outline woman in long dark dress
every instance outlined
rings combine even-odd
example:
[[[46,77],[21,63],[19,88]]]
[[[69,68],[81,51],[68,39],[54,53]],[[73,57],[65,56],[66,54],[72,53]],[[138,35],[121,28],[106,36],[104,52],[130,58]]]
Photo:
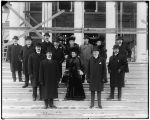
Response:
[[[66,63],[66,70],[70,71],[69,72],[69,78],[67,91],[65,99],[70,100],[81,100],[85,99],[85,95],[81,79],[81,75],[84,73],[81,71],[81,65],[80,60],[77,56],[77,52],[74,48],[74,51],[73,49],[71,53],[71,57]]]

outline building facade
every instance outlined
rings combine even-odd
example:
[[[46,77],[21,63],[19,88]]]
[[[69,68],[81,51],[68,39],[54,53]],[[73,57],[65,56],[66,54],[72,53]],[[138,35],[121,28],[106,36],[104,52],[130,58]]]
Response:
[[[28,22],[31,26],[28,25],[20,19],[18,15],[13,11],[9,9],[8,13],[2,12],[9,15],[9,19],[3,21],[3,23],[9,22],[9,26],[4,26],[4,23],[2,29],[4,34],[8,33],[9,37],[6,39],[11,40],[15,34],[19,36],[22,35],[25,31],[43,22],[52,17],[57,13],[65,9],[65,12],[56,17],[40,26],[36,29],[39,33],[43,34],[48,31],[51,35],[51,41],[58,35],[62,37],[65,41],[67,35],[68,36],[73,34],[76,38],[75,42],[79,44],[79,45],[83,44],[83,39],[85,34],[90,37],[90,42],[92,43],[95,37],[100,36],[104,37],[104,41],[107,51],[108,59],[112,54],[112,48],[115,43],[115,39],[119,36],[123,36],[124,39],[130,47],[132,51],[132,61],[137,62],[143,62],[147,59],[148,45],[148,2],[138,2],[126,1],[122,2],[120,1],[116,2],[98,1],[81,1],[74,2],[76,1],[69,1],[57,2],[10,2],[11,6],[24,20]],[[35,32],[36,31],[32,31],[25,35],[31,35],[35,41],[42,40]],[[24,45],[24,37],[20,37],[19,44]]]

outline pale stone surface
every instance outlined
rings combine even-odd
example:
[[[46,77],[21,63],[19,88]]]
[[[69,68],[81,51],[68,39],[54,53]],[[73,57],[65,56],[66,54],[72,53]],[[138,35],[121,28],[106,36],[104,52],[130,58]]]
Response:
[[[142,33],[144,34],[137,34],[137,46],[136,50],[137,48],[136,56],[137,54],[136,59],[137,57],[136,61],[138,62],[145,61],[143,60],[147,59],[148,55],[147,56],[147,51],[146,47],[148,43],[147,44],[147,40],[148,38],[146,33]],[[137,2],[137,28],[147,28],[147,23],[148,25],[147,20],[147,6],[146,2]]]
[[[115,7],[115,2],[106,2],[106,28],[116,28],[115,24],[116,26],[116,24],[115,13],[116,15],[115,10],[116,12]],[[115,38],[116,34],[112,34],[108,33],[106,35],[106,42],[107,56],[107,61],[109,61],[109,57],[112,55],[113,49],[112,51],[113,46],[115,43]]]
[[[84,29],[84,11],[83,13],[84,7],[83,9],[84,5],[83,2],[74,2],[74,28],[82,28],[83,27]],[[82,33],[74,33],[75,38],[76,36],[76,41],[75,42],[80,45],[83,44],[84,41],[83,40],[84,34]]]
[[[52,16],[52,2],[42,2],[42,22],[45,21]],[[41,26],[44,27],[52,27],[52,20],[51,20],[47,22],[43,25]],[[50,38],[51,43],[52,41],[52,33],[49,33],[51,37]],[[43,34],[44,36],[44,33]]]

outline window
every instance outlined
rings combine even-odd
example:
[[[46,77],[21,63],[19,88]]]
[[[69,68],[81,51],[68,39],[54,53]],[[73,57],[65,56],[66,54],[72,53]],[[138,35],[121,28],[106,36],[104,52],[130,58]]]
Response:
[[[136,28],[136,3],[134,2],[118,2],[118,8],[117,6],[118,10],[118,27],[127,28]]]
[[[71,9],[71,2],[69,1],[64,1],[66,2],[62,1],[60,2],[59,3],[59,10],[63,10],[70,11]]]
[[[96,8],[96,1],[86,1],[85,3],[84,1],[84,6],[85,12],[95,12]]]
[[[91,3],[91,7],[90,5],[89,5],[91,9],[90,10],[88,13],[86,8],[85,8],[86,12],[85,10],[84,17],[84,27],[87,28],[105,28],[106,26],[106,2],[101,1],[99,2],[99,1],[97,2],[85,2],[85,7],[87,3],[89,3],[87,4]],[[95,12],[96,6],[97,3],[97,12]],[[93,5],[92,4],[93,3],[95,3],[95,6]],[[93,12],[91,11],[92,9],[93,11]]]
[[[58,16],[54,19],[52,21],[52,27],[74,27],[74,12],[69,12],[72,11],[72,7],[70,6],[73,6],[73,2],[70,2],[66,1],[64,2],[52,2],[52,7],[53,15],[59,11],[60,10],[65,9],[65,12],[62,14]]]

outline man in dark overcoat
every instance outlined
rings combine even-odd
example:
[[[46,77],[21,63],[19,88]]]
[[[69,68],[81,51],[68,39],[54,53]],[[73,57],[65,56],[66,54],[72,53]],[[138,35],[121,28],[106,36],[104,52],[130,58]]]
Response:
[[[127,44],[125,43],[123,38],[122,37],[118,37],[116,40],[116,45],[120,46],[119,47],[119,53],[126,56],[127,58],[131,58],[131,52],[132,54],[131,50]]]
[[[106,67],[105,62],[103,58],[99,56],[99,52],[96,46],[95,48],[94,46],[93,51],[93,56],[90,58],[88,66],[87,79],[89,83],[90,87],[91,95],[91,104],[90,108],[93,108],[94,107],[95,91],[97,91],[98,105],[98,107],[101,109],[102,108],[101,103],[101,92],[103,89],[104,81],[104,77],[106,73],[105,74],[106,70]]]
[[[119,53],[119,47],[118,45],[114,45],[113,48],[113,55],[110,57],[108,65],[108,71],[110,74],[110,86],[111,90],[110,95],[108,99],[108,100],[113,99],[114,99],[114,91],[116,86],[118,89],[118,99],[120,102],[121,98],[121,93],[122,87],[124,87],[125,82],[124,84],[125,71],[127,64],[127,60],[125,56]]]
[[[35,53],[33,53],[29,56],[28,67],[28,72],[30,77],[32,88],[33,88],[33,92],[32,97],[33,97],[33,101],[35,101],[37,97],[37,87],[39,87],[39,91],[40,101],[41,99],[41,87],[39,83],[39,72],[40,62],[45,59],[45,55],[41,53],[41,43],[36,43],[35,48]]]
[[[96,39],[96,45],[99,51],[99,56],[103,58],[105,61],[106,63],[107,55],[107,51],[104,44],[104,39],[101,35],[100,37]],[[104,78],[106,84],[107,80],[107,68],[106,70],[105,74],[106,72],[105,79]],[[105,65],[106,65],[106,64],[105,63]]]
[[[120,46],[119,47],[119,52],[120,54],[125,56],[127,60],[129,59],[130,61],[131,57],[131,52],[132,54],[131,50],[127,44],[125,43],[123,38],[122,37],[118,37],[116,40],[116,45]],[[125,70],[125,72],[129,72],[129,71],[128,64]]]
[[[50,36],[48,32],[44,34],[45,40],[44,38],[44,42],[42,42],[42,54],[46,54],[47,49],[50,49],[48,48],[52,49],[53,48],[53,44],[51,43],[49,39],[50,39]]]
[[[23,72],[25,76],[25,84],[21,87],[25,88],[28,87],[29,83],[29,79],[28,66],[28,59],[30,55],[34,52],[35,52],[34,46],[32,44],[32,40],[30,36],[28,36],[25,38],[25,42],[26,44],[23,48],[20,55],[23,61]]]
[[[16,71],[18,71],[18,74],[19,82],[22,82],[22,63],[20,57],[19,59],[19,55],[22,49],[22,46],[18,44],[18,42],[19,38],[16,36],[14,36],[13,39],[13,44],[9,46],[8,45],[7,58],[10,63],[10,66],[12,74],[13,81],[16,82]]]
[[[44,101],[45,105],[44,108],[47,109],[49,103],[49,107],[53,108],[57,108],[56,107],[53,103],[53,99],[56,98],[58,98],[58,92],[57,87],[58,89],[59,75],[59,70],[58,65],[56,61],[52,60],[52,51],[48,49],[46,55],[46,59],[42,61],[41,62],[40,64],[39,79],[41,86],[41,95],[43,96],[41,96]]]
[[[56,38],[53,42],[54,46],[52,50],[52,59],[56,61],[57,61],[59,69],[60,76],[58,77],[61,78],[62,76],[62,64],[65,59],[64,54],[64,52],[62,46],[60,46],[58,38],[57,40]]]

